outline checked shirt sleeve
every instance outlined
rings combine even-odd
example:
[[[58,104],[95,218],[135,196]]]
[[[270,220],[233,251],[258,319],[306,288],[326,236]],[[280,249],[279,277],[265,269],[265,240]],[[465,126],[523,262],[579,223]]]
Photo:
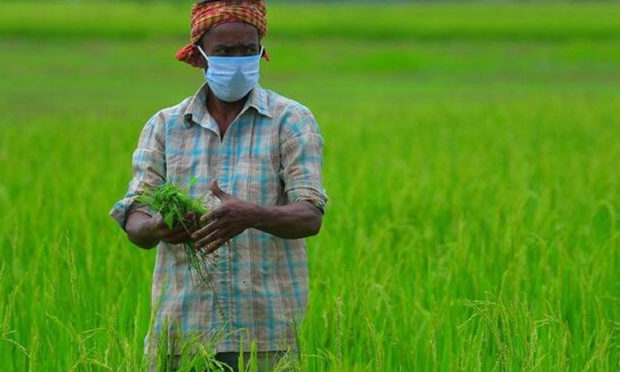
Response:
[[[118,223],[121,228],[125,229],[126,220],[130,211],[139,210],[151,215],[155,212],[135,201],[136,197],[143,193],[144,191],[151,190],[164,183],[166,178],[164,122],[161,115],[157,114],[148,120],[141,133],[137,147],[133,153],[132,159],[133,175],[126,193],[122,199],[115,203],[109,213],[114,220]]]
[[[307,108],[303,107],[285,115],[280,134],[280,156],[281,162],[280,177],[284,184],[284,192],[290,202],[297,202],[303,200],[307,200],[313,203],[324,213],[328,197],[322,185],[322,161],[323,139],[320,133],[318,125],[312,113]]]

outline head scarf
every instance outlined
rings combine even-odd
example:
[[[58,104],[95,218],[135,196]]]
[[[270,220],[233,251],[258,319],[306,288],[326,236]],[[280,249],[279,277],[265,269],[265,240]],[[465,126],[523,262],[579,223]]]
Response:
[[[222,1],[203,2],[194,4],[191,13],[191,22],[190,43],[178,51],[174,56],[179,60],[195,66],[204,68],[206,64],[204,59],[197,49],[196,46],[205,32],[211,28],[223,23],[234,22],[243,22],[256,27],[260,36],[261,40],[267,32],[266,10],[265,3],[261,0],[250,0],[242,1],[220,0]],[[269,60],[269,55],[265,52],[265,59]]]

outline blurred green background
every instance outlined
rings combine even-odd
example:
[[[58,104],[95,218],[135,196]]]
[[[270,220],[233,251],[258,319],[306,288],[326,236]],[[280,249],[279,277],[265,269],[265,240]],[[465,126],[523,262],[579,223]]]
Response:
[[[268,2],[269,31],[263,42],[273,59],[261,64],[261,85],[306,104],[315,114],[324,137],[324,183],[330,198],[321,234],[308,240],[311,288],[310,306],[300,335],[302,371],[611,370],[619,369],[619,263],[620,53],[620,2],[609,2],[306,3]],[[142,339],[148,327],[151,277],[155,252],[134,248],[106,213],[123,194],[131,177],[131,156],[143,124],[155,112],[193,94],[203,80],[201,72],[175,60],[174,52],[188,41],[190,2],[1,2],[0,7],[0,364],[5,371],[141,370]]]

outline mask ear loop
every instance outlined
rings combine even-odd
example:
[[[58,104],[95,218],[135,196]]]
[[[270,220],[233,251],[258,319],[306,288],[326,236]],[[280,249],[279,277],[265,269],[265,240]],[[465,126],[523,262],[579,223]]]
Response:
[[[203,56],[208,63],[208,59],[209,59],[206,54],[199,45],[196,45],[196,47]]]

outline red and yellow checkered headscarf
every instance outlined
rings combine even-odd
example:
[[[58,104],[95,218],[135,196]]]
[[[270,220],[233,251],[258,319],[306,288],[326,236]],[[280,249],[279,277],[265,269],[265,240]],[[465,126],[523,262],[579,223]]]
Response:
[[[203,2],[194,4],[191,12],[191,24],[190,43],[178,51],[175,56],[179,60],[190,64],[194,66],[203,68],[206,66],[204,58],[195,47],[204,33],[209,29],[223,23],[232,22],[244,22],[256,27],[262,40],[267,31],[266,10],[265,3],[261,0],[234,1],[226,0],[221,1]],[[268,60],[268,55],[265,51],[264,57]]]

